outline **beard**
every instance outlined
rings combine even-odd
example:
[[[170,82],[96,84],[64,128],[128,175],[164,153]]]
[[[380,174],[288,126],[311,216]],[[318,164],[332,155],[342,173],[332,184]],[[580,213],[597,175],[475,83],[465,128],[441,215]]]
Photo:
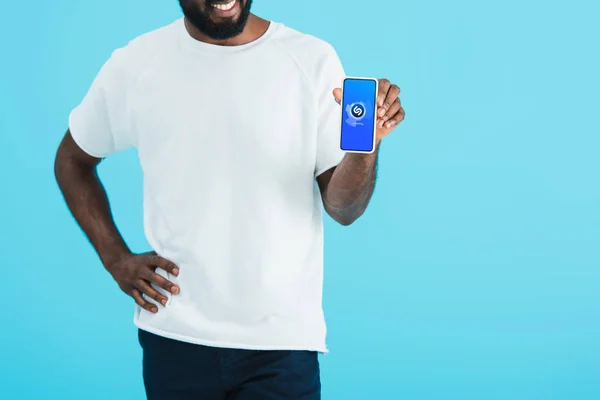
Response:
[[[241,11],[237,19],[224,20],[223,22],[216,22],[211,18],[210,13],[212,4],[217,2],[213,0],[205,0],[202,6],[198,4],[196,0],[179,0],[180,5],[184,15],[191,24],[202,33],[214,40],[223,40],[232,38],[240,34],[244,29],[249,17],[252,0],[239,0],[241,4]]]

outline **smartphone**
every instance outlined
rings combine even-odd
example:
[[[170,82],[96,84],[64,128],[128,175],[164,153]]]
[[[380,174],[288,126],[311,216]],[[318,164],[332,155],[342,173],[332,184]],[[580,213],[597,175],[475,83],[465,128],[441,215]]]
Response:
[[[376,124],[377,118],[376,113],[377,107],[376,102],[378,90],[378,79],[370,78],[346,77],[342,84],[342,106],[341,149],[347,152],[362,153],[371,153],[375,150],[376,128]]]

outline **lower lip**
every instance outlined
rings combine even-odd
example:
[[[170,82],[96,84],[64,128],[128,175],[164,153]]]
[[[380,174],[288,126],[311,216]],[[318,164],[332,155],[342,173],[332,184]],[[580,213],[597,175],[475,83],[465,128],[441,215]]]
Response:
[[[227,10],[222,10],[211,6],[212,12],[219,17],[230,17],[236,14],[239,8],[239,0],[236,0],[235,4],[233,5],[231,9]]]

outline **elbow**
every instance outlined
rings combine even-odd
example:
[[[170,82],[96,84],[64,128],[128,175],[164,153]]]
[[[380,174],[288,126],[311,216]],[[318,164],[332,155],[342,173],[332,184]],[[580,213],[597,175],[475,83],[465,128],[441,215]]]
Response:
[[[345,216],[347,217],[339,218],[337,221],[340,225],[345,226],[349,226],[351,225],[358,220],[359,216]]]
[[[365,211],[366,205],[362,202],[352,202],[354,203],[346,202],[338,203],[324,201],[325,210],[330,217],[342,226],[349,226],[359,219]]]
[[[349,226],[356,222],[365,211],[364,207],[360,205],[356,204],[352,205],[346,205],[342,207],[337,207],[330,205],[332,204],[325,203],[325,210],[334,221],[343,226]]]
[[[346,218],[344,219],[338,219],[336,220],[340,225],[345,226],[349,226],[353,224],[356,220],[357,219]]]
[[[336,212],[329,212],[329,215],[338,223],[343,226],[349,226],[353,224],[362,214],[362,212],[355,212],[351,210],[341,210]]]
[[[328,198],[324,200],[325,209],[329,216],[342,226],[349,226],[356,222],[364,213],[366,210],[369,198],[363,194],[356,197],[352,196],[355,199],[342,198],[339,196],[335,199]]]

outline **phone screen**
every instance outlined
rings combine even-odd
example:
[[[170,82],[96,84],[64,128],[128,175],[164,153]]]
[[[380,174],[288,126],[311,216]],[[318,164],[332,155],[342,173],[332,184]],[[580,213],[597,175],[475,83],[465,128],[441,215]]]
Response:
[[[341,143],[341,149],[346,151],[365,152],[369,152],[373,151],[374,145],[376,100],[377,92],[377,81],[373,79],[345,78],[343,85]]]

